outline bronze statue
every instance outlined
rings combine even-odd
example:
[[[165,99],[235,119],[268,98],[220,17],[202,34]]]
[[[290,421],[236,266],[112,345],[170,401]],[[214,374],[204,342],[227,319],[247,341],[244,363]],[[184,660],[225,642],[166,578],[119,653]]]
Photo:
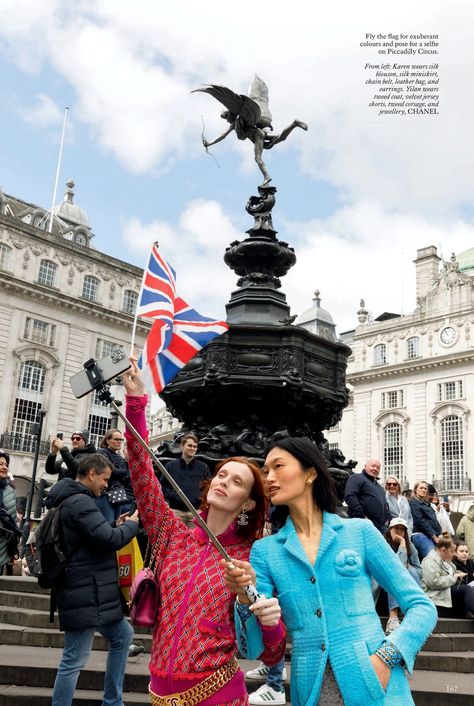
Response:
[[[278,134],[273,133],[272,118],[268,103],[268,87],[256,74],[250,86],[248,95],[237,94],[224,86],[214,85],[208,85],[204,88],[198,89],[192,92],[204,92],[210,94],[225,106],[227,110],[223,111],[221,115],[229,124],[227,130],[211,142],[202,137],[203,144],[206,149],[224,139],[234,130],[239,140],[250,139],[254,144],[255,160],[264,178],[262,186],[266,185],[272,180],[262,157],[263,149],[270,149],[275,145],[285,140],[296,127],[307,130],[307,125],[299,120],[295,120],[287,127]]]

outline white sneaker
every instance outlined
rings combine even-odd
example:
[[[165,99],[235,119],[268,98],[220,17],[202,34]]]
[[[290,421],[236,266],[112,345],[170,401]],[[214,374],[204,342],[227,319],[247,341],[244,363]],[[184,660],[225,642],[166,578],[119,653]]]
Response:
[[[283,706],[286,704],[286,697],[285,692],[278,692],[271,687],[265,684],[249,695],[249,704],[253,706],[264,706],[268,704]]]
[[[260,680],[265,679],[268,675],[269,671],[269,667],[260,662],[259,666],[252,670],[247,671],[245,674],[246,678],[250,680]],[[287,680],[287,671],[285,666],[282,672],[282,680]]]
[[[400,626],[400,622],[398,618],[397,617],[393,617],[388,619],[386,626],[385,633],[388,635]]]

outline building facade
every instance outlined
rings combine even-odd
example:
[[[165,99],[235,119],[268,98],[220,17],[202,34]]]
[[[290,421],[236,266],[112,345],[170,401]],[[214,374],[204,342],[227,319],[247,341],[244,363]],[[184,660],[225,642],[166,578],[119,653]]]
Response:
[[[433,482],[439,492],[458,496],[471,489],[474,478],[474,430],[471,412],[474,405],[474,350],[471,334],[474,324],[474,249],[442,263],[434,246],[419,249],[415,260],[417,305],[414,312],[403,316],[386,313],[372,321],[362,301],[358,314],[359,324],[354,331],[345,333],[341,339],[353,349],[348,365],[347,381],[351,391],[350,402],[339,424],[325,433],[329,443],[340,448],[347,457],[357,459],[359,471],[369,457],[381,458],[383,475],[396,475],[404,487],[412,487],[418,479]]]
[[[0,446],[11,454],[11,470],[15,476],[30,478],[36,438],[32,431],[40,409],[45,410],[43,432],[41,437],[39,473],[40,478],[50,438],[63,431],[66,441],[73,430],[89,428],[92,442],[97,443],[110,425],[109,409],[92,394],[77,400],[70,389],[69,378],[80,370],[87,359],[105,357],[115,346],[123,346],[128,353],[135,310],[143,273],[141,269],[99,251],[92,246],[93,233],[85,211],[74,203],[73,181],[68,181],[63,203],[54,208],[53,216],[41,208],[0,191],[0,384],[2,404],[0,408]],[[148,323],[139,319],[137,330],[137,348],[142,348],[148,329]]]

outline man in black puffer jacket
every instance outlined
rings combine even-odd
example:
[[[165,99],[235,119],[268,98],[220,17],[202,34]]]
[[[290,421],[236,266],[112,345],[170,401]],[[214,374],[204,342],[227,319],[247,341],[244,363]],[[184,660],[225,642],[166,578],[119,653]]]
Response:
[[[54,486],[48,497],[48,507],[55,507],[64,501],[60,511],[60,521],[64,545],[70,557],[64,578],[56,590],[60,629],[65,631],[64,648],[53,690],[52,706],[71,706],[80,670],[85,666],[90,653],[95,630],[99,632],[110,641],[104,683],[103,706],[122,706],[122,686],[129,646],[134,632],[123,616],[119,592],[116,556],[115,552],[127,544],[138,533],[138,517],[137,512],[114,528],[106,520],[94,501],[106,488],[111,471],[109,463],[101,454],[89,454],[79,465],[76,481],[66,477]]]

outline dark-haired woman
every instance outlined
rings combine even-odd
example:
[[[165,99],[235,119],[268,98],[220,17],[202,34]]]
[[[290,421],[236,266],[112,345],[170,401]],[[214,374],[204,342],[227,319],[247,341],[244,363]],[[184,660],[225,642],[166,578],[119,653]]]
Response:
[[[421,586],[422,569],[420,564],[417,550],[409,540],[408,523],[403,517],[396,517],[391,520],[385,538],[389,545],[396,554],[401,563],[408,571],[417,584]],[[399,607],[395,598],[389,594],[388,599],[389,616],[386,627],[386,633],[389,634],[400,625],[399,614]]]
[[[436,612],[422,590],[407,573],[383,537],[367,519],[344,519],[335,514],[336,500],[333,482],[323,458],[314,444],[307,439],[285,438],[269,451],[265,463],[269,495],[274,505],[287,505],[290,517],[280,531],[255,543],[251,553],[251,564],[236,561],[236,568],[226,567],[226,579],[229,586],[237,590],[256,578],[258,591],[268,596],[276,595],[282,607],[284,621],[292,640],[291,698],[293,706],[314,706],[318,704],[405,706],[413,702],[404,670],[412,671],[415,656],[436,623]],[[388,592],[395,597],[405,615],[403,623],[387,638],[384,633],[372,599],[371,576]],[[238,635],[247,639],[238,644],[246,657],[254,657],[253,640],[248,639],[253,622],[261,613],[260,606],[241,607],[247,598],[240,591],[236,607]]]
[[[221,557],[200,526],[187,527],[167,505],[148,456],[132,436],[126,433],[132,482],[140,517],[154,551],[158,552],[160,567],[161,604],[159,618],[154,629],[149,667],[151,703],[155,706],[192,703],[201,706],[246,706],[248,702],[244,676],[236,660],[236,638],[232,609],[235,597],[225,584],[221,566]],[[203,516],[210,528],[230,554],[241,560],[248,559],[252,542],[262,536],[266,513],[266,494],[260,470],[257,465],[244,458],[230,458],[218,464],[216,473],[203,489]],[[132,370],[124,375],[127,417],[142,435],[146,437],[145,410],[147,399],[135,360],[131,358]],[[264,655],[266,660],[278,662],[284,652],[284,628],[279,620],[280,610],[275,598],[261,601],[262,608],[270,617],[271,627],[265,629],[265,643],[269,646]]]

